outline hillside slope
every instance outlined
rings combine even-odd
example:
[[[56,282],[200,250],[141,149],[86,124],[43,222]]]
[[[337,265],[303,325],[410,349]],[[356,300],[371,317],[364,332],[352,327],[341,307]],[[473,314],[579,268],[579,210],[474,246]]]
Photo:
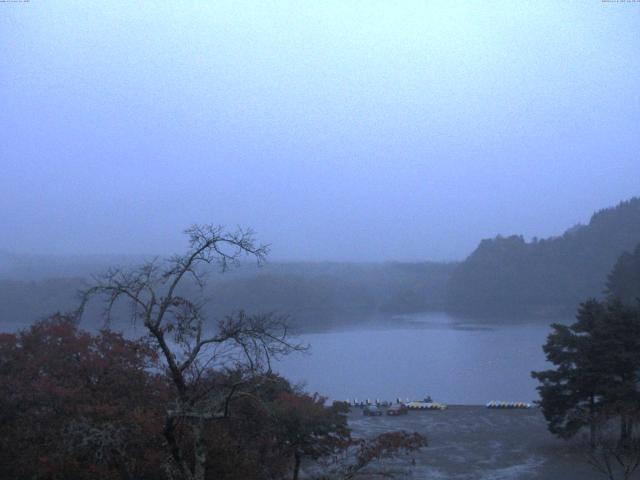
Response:
[[[608,274],[621,254],[633,250],[640,241],[640,198],[636,197],[610,208],[604,209],[594,214],[587,225],[578,225],[567,230],[562,236],[528,242],[521,236],[498,237],[482,241],[473,253],[454,270],[447,287],[446,306],[450,312],[466,315],[513,315],[536,316],[571,315],[579,303],[587,298],[601,295],[605,288]]]

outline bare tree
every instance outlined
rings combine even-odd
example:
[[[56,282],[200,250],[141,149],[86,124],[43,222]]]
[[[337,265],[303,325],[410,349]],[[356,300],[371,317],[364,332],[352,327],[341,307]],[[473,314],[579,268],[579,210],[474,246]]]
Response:
[[[590,442],[584,441],[581,449],[587,462],[609,480],[629,480],[640,467],[640,436],[626,425],[621,426],[615,425],[620,421],[618,417],[605,412],[597,418],[596,434]],[[620,415],[632,425],[637,424],[640,419],[637,404],[633,407],[617,411],[617,415]],[[629,432],[621,438],[620,431],[624,428],[629,428]]]
[[[344,445],[343,448],[339,448],[328,457],[320,460],[325,470],[322,474],[314,480],[353,480],[357,478],[368,478],[381,477],[394,478],[393,474],[389,472],[371,468],[371,466],[385,459],[390,459],[419,450],[428,445],[427,438],[416,432],[393,431],[383,433],[373,438],[367,439],[354,439]],[[415,464],[413,458],[411,463]]]
[[[84,292],[78,314],[79,319],[87,303],[94,297],[101,297],[105,302],[106,322],[110,320],[112,310],[118,301],[125,301],[130,306],[131,319],[134,324],[142,323],[146,333],[158,348],[175,391],[175,398],[167,410],[164,434],[174,462],[174,467],[185,480],[204,480],[207,451],[204,438],[206,422],[227,417],[232,399],[242,393],[242,385],[259,373],[271,371],[271,359],[305,348],[289,341],[285,317],[270,315],[248,315],[242,312],[210,324],[206,319],[204,292],[208,271],[216,266],[222,273],[248,255],[262,265],[268,252],[268,246],[256,244],[252,230],[226,231],[223,227],[210,225],[194,225],[185,231],[189,239],[189,248],[184,255],[176,255],[162,262],[156,259],[130,269],[112,269],[95,279],[95,284]],[[193,460],[187,460],[186,450],[177,439],[178,424],[186,424],[194,443],[188,451],[193,453]],[[232,383],[224,385],[206,380],[207,373],[217,369],[227,369],[234,372]],[[192,295],[185,293],[194,283],[198,288],[198,295]]]

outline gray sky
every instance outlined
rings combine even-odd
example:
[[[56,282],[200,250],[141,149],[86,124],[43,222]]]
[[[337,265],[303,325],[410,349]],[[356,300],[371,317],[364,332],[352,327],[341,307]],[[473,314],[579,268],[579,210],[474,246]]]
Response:
[[[578,222],[586,222],[593,211],[640,193],[640,4],[585,1],[426,2],[356,1],[192,2],[61,2],[32,0],[28,3],[0,3],[0,250],[30,253],[169,253],[183,249],[182,229],[195,221],[250,226],[273,247],[272,259],[361,260],[462,259],[483,238],[501,234],[553,235]]]

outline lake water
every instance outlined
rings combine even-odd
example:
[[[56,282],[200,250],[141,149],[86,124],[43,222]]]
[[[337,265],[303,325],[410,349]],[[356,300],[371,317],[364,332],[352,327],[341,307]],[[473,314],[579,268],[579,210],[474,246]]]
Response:
[[[533,324],[497,325],[461,324],[445,314],[431,313],[394,319],[397,327],[390,326],[303,335],[299,339],[311,346],[309,353],[285,357],[273,368],[294,382],[306,382],[306,391],[319,393],[333,399],[372,399],[391,400],[397,398],[421,399],[428,394],[435,400],[451,404],[483,404],[490,400],[519,401],[532,401],[539,397],[535,389],[537,382],[530,377],[530,371],[548,368],[542,348],[550,329],[550,321]]]
[[[519,401],[531,401],[537,398],[536,383],[530,376],[530,371],[548,368],[542,348],[550,329],[548,320],[532,324],[493,325],[467,323],[463,324],[448,315],[440,313],[427,313],[387,319],[352,329],[302,335],[299,340],[310,345],[310,352],[286,357],[274,365],[274,369],[293,382],[305,382],[307,392],[317,392],[334,400],[370,400],[420,399],[429,394],[434,400],[452,404],[483,404],[490,400]],[[0,331],[16,331],[25,325],[1,323]]]

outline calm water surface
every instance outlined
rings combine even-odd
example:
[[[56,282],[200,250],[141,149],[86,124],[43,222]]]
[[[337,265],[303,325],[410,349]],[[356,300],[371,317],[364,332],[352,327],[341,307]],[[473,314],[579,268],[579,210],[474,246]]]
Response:
[[[550,321],[533,324],[499,325],[461,324],[446,314],[430,313],[389,319],[383,323],[378,322],[363,328],[305,335],[298,338],[311,346],[309,353],[289,356],[278,362],[273,368],[295,383],[305,382],[307,391],[319,393],[332,399],[371,399],[392,400],[398,397],[405,399],[420,399],[429,394],[434,400],[452,404],[483,404],[490,400],[519,401],[531,401],[537,398],[536,383],[530,376],[530,371],[548,367],[541,348],[549,332]],[[0,331],[16,331],[25,325],[2,323]]]
[[[288,357],[280,361],[275,369],[294,382],[305,382],[307,391],[320,393],[334,399],[418,399],[430,394],[434,400],[454,404],[483,404],[490,400],[531,401],[537,398],[536,383],[530,376],[530,370],[543,369],[547,366],[541,347],[550,330],[547,322],[521,325],[477,326],[458,323],[445,314],[430,313],[401,318],[398,327],[362,329],[304,335],[299,338],[311,346],[310,352]]]

